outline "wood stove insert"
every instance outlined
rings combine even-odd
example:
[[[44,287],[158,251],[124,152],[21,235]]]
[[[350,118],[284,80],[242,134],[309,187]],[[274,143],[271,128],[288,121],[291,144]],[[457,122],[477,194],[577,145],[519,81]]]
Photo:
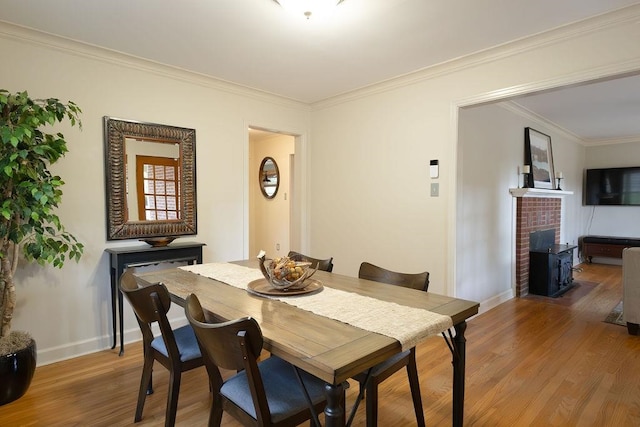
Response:
[[[555,230],[543,230],[534,232],[530,234],[530,263],[529,292],[532,294],[554,297],[558,297],[573,287],[573,252],[578,246],[572,245],[555,243]]]

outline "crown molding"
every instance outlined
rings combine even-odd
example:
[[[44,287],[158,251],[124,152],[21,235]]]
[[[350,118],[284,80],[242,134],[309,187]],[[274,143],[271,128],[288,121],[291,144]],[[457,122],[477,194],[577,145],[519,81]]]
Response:
[[[584,145],[584,140],[577,135],[552,121],[540,115],[513,101],[506,101],[496,104],[500,107],[528,120],[541,124],[547,128],[553,129],[554,133],[560,134],[564,137],[577,143]]]
[[[67,54],[107,63],[164,77],[257,100],[273,104],[310,110],[309,104],[264,91],[195,72],[157,62],[132,55],[48,33],[0,20],[0,38],[16,41],[59,51]]]
[[[620,138],[611,138],[591,139],[587,139],[583,140],[584,146],[600,146],[621,144],[632,143],[636,143],[640,142],[640,135],[633,135],[629,136]]]
[[[238,95],[276,104],[312,110],[320,109],[417,83],[506,58],[583,35],[604,30],[628,23],[637,23],[640,19],[640,3],[541,33],[512,41],[419,70],[385,80],[350,91],[313,103],[307,103],[232,82],[97,46],[25,27],[0,20],[0,37],[58,50],[65,53],[110,63]],[[552,79],[541,83],[522,85],[499,90],[461,101],[458,105],[463,106],[502,99],[509,97],[569,84],[573,84],[632,71],[640,70],[640,59],[601,68],[594,72],[581,73],[558,79]]]
[[[581,36],[616,27],[629,23],[636,24],[640,18],[640,3],[611,12],[566,25],[544,32],[518,39],[464,56],[396,77],[328,98],[311,104],[314,109],[322,109],[350,101],[399,88],[500,60],[539,48],[556,44]],[[524,85],[500,90],[491,93],[492,100],[503,99],[507,97],[528,93],[534,89],[538,90],[557,87],[563,83],[567,84],[576,83],[575,80],[555,79],[547,81],[543,89],[536,85]],[[622,63],[622,70],[619,64],[611,66],[609,75],[615,75],[640,69],[640,60],[632,61],[634,68],[625,67]],[[583,79],[577,82],[592,80],[591,73],[584,73]],[[469,105],[481,102],[468,99]],[[603,77],[601,70],[597,77]]]
[[[505,101],[497,104],[498,106],[514,113],[521,117],[541,124],[546,127],[554,130],[554,132],[562,135],[566,138],[584,146],[593,146],[612,145],[628,143],[635,143],[640,142],[640,135],[633,135],[625,137],[617,138],[584,139],[552,121],[545,118],[517,103],[513,101]]]

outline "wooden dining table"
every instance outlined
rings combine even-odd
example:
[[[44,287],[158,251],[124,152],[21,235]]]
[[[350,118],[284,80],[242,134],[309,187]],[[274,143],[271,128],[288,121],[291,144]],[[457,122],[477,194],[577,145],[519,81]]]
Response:
[[[325,388],[327,403],[324,413],[326,426],[344,426],[346,418],[344,381],[403,350],[400,342],[392,337],[373,332],[301,309],[282,301],[262,296],[180,268],[169,269],[135,274],[141,284],[148,284],[162,282],[167,288],[174,302],[183,306],[187,296],[192,293],[198,296],[203,308],[226,320],[250,316],[257,320],[263,332],[265,350],[316,376],[326,382]],[[451,317],[454,331],[442,331],[452,353],[453,375],[453,394],[452,425],[462,427],[464,410],[465,367],[466,340],[464,336],[467,319],[478,313],[479,304],[476,302],[384,284],[338,274],[317,271],[314,276],[323,286],[429,311]],[[257,260],[246,260],[233,263],[257,269],[259,265]]]

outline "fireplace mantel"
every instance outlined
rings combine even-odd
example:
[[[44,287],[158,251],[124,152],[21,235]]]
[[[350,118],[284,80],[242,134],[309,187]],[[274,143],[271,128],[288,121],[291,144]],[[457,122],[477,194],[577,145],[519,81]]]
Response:
[[[510,188],[509,191],[513,197],[559,197],[557,198],[575,194],[571,191],[559,190],[546,189],[532,188]]]

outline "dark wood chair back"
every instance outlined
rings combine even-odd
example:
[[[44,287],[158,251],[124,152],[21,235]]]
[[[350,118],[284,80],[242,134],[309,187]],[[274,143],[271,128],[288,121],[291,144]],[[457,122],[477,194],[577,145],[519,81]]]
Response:
[[[291,250],[288,254],[289,258],[296,261],[307,262],[311,262],[314,269],[317,265],[318,270],[329,272],[332,272],[333,266],[333,262],[332,264],[333,257],[325,259],[320,259],[311,257]]]
[[[219,372],[219,368],[245,372],[255,411],[257,426],[271,425],[271,416],[257,360],[262,349],[263,343],[263,337],[259,324],[252,318],[244,318],[218,323],[208,323],[203,309],[197,297],[192,294],[186,298],[185,312],[190,323],[196,333],[210,378],[214,401],[213,405],[217,404],[218,408],[212,406],[209,424],[218,426],[221,418],[221,406],[225,407],[234,417],[244,421],[245,425],[252,422],[240,407],[227,400],[227,405],[222,405],[222,398],[218,394],[223,384],[222,378]]]
[[[170,358],[176,357],[179,361],[179,353],[173,331],[166,315],[170,308],[171,304],[171,300],[168,291],[164,285],[160,283],[142,287],[139,286],[133,275],[133,270],[127,268],[121,277],[120,284],[120,289],[131,305],[140,326],[142,332],[145,345],[150,345],[154,338],[154,336],[151,328],[154,323],[158,324]]]
[[[170,380],[165,417],[165,426],[174,426],[176,416],[178,397],[181,379],[181,373],[204,365],[204,360],[200,352],[195,334],[188,324],[173,330],[166,315],[171,305],[170,295],[166,287],[161,283],[140,287],[137,282],[132,269],[126,269],[120,279],[119,288],[130,304],[134,311],[143,336],[143,357],[144,361],[134,421],[141,421],[146,395],[153,393],[152,376],[154,361],[157,361],[170,371]],[[158,323],[161,334],[158,338],[154,337],[152,327],[153,323]]]
[[[385,283],[424,291],[428,291],[429,281],[429,272],[415,273],[401,273],[385,269],[367,262],[363,262],[360,267],[358,277],[363,279]]]
[[[211,316],[206,316],[198,299],[195,295],[189,295],[186,300],[185,313],[195,332],[202,349],[215,365],[219,368],[238,371],[243,370],[250,361],[245,359],[245,353],[251,354],[254,361],[259,357],[263,346],[263,337],[260,327],[255,319],[247,317],[226,322],[210,323]],[[239,334],[244,330],[244,338],[239,340]]]
[[[324,394],[325,383],[305,372],[298,372],[301,377],[296,377],[296,369],[287,362],[274,355],[258,362],[264,341],[260,327],[255,319],[247,317],[229,321],[216,322],[217,316],[213,313],[205,313],[197,297],[192,294],[186,298],[185,313],[196,334],[210,379],[211,389],[214,395],[209,422],[209,426],[220,426],[223,409],[246,426],[276,427],[295,426],[311,418],[317,423],[316,413],[324,408],[326,401]],[[218,368],[238,371],[238,374],[223,381]],[[274,403],[273,412],[268,403],[267,393]],[[296,389],[301,386],[299,380],[305,384],[304,389]],[[309,402],[304,396],[309,396]]]
[[[406,367],[418,427],[424,427],[425,423],[416,360],[415,347],[397,354],[373,367],[369,371],[358,374],[353,377],[359,382],[360,390],[357,402],[366,394],[366,426],[371,427],[377,427],[378,401],[378,385],[402,368]],[[429,273],[401,273],[385,269],[367,262],[362,262],[359,271],[359,278],[419,290],[427,292],[429,284]]]

